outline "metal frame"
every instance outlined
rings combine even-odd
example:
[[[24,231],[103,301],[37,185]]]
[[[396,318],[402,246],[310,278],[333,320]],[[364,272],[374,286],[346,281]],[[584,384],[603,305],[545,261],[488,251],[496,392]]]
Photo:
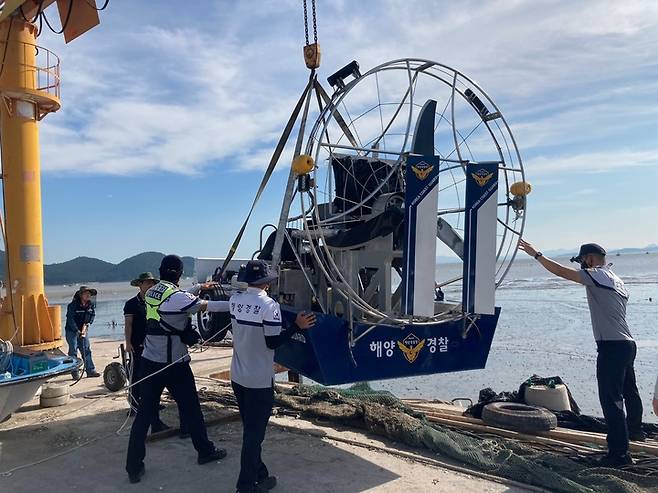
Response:
[[[400,170],[405,158],[416,105],[414,98],[419,75],[427,75],[445,84],[450,88],[451,96],[436,125],[446,122],[451,126],[454,149],[449,155],[441,157],[441,162],[453,164],[440,170],[451,174],[453,183],[444,188],[456,187],[459,207],[444,211],[440,211],[439,215],[456,213],[459,221],[461,208],[458,187],[463,180],[457,180],[452,173],[458,168],[465,169],[466,160],[462,147],[473,157],[467,140],[483,123],[495,146],[499,158],[508,200],[498,205],[505,208],[504,219],[497,217],[503,228],[496,258],[504,258],[496,272],[496,287],[502,283],[515,258],[517,242],[507,238],[508,234],[521,235],[525,224],[525,211],[513,219],[509,194],[510,178],[525,180],[522,160],[511,130],[499,108],[478,84],[458,71],[439,63],[421,59],[398,59],[380,65],[336,90],[322,110],[310,131],[305,150],[306,154],[314,156],[317,165],[321,165],[321,152],[324,148],[333,157],[335,149],[350,150],[360,157],[377,157],[381,154],[397,156],[390,170],[374,190],[362,197],[360,201],[329,217],[319,217],[318,183],[320,176],[316,168],[312,192],[313,202],[308,208],[303,194],[299,194],[300,214],[292,219],[300,221],[303,229],[297,236],[303,237],[310,243],[313,260],[334,291],[340,294],[359,315],[368,319],[402,325],[412,321],[407,318],[395,316],[385,303],[384,311],[377,309],[357,292],[359,276],[347,275],[344,257],[347,252],[339,254],[326,243],[327,235],[335,232],[330,228],[349,223],[348,216],[379,193],[384,185]],[[407,73],[408,87],[400,102],[387,104],[397,104],[397,108],[386,127],[381,109],[383,104],[379,92],[379,74],[393,70],[401,70]],[[352,119],[346,102],[351,91],[359,84],[373,76],[377,87],[378,103]],[[462,134],[456,124],[455,100],[459,95],[466,100],[480,117],[479,123],[467,134]],[[382,132],[365,145],[361,144],[355,121],[379,108]],[[387,133],[405,105],[409,105],[403,134],[394,134],[402,137],[401,149],[379,148],[380,142],[386,142]],[[488,117],[482,115],[464,93],[469,88],[493,110]],[[413,320],[413,323],[433,323],[444,320],[454,320],[463,316],[451,310],[437,314],[429,320]],[[291,201],[295,194],[289,184],[280,224],[288,223]],[[332,142],[329,135],[330,126],[336,122],[343,131],[341,137]],[[348,145],[339,143],[345,136],[359,145]],[[333,196],[330,183],[326,194],[330,203]],[[459,281],[461,276],[445,282],[443,286]],[[385,286],[387,296],[393,295],[391,286]],[[520,227],[508,225],[521,219]],[[374,251],[366,248],[367,255],[377,255]],[[449,120],[443,116],[450,106]],[[306,276],[309,286],[316,292],[310,279]],[[331,182],[331,168],[325,178]],[[300,151],[298,139],[296,154]],[[457,159],[450,159],[454,152]],[[510,162],[506,162],[505,150]],[[326,301],[326,296],[317,297]]]

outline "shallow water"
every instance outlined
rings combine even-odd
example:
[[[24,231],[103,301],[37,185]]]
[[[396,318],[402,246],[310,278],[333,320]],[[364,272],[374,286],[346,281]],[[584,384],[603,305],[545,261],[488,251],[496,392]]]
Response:
[[[486,369],[401,379],[373,383],[375,387],[387,389],[400,396],[407,397],[450,399],[457,397],[468,397],[475,400],[481,388],[490,387],[498,392],[516,390],[523,381],[533,374],[544,376],[561,376],[567,384],[584,413],[600,415],[595,374],[596,347],[593,337],[584,286],[552,277],[537,262],[523,258],[516,262],[507,277],[507,281],[497,292],[497,305],[503,307]],[[632,333],[638,344],[638,354],[635,365],[638,386],[645,408],[645,421],[658,422],[651,410],[651,402],[658,369],[658,253],[610,256],[614,271],[626,282],[630,295],[627,311],[627,319]],[[455,266],[446,266],[447,278]],[[568,259],[557,259],[567,264]]]
[[[457,397],[476,399],[481,388],[490,387],[497,391],[514,390],[533,373],[543,376],[560,375],[569,386],[575,398],[585,413],[600,415],[596,386],[595,371],[596,352],[584,290],[582,286],[552,277],[535,261],[522,258],[515,263],[504,284],[497,292],[497,304],[503,308],[486,369],[455,373],[374,382],[373,386],[389,390],[401,397],[435,398],[447,400]],[[638,384],[645,407],[645,420],[658,422],[657,418],[650,412],[654,386],[658,372],[658,332],[655,327],[658,320],[658,253],[612,256],[613,268],[626,282],[630,293],[627,315],[630,328],[638,344],[638,354],[635,366]],[[91,329],[92,337],[110,337],[119,339],[123,337],[123,303],[137,291],[126,283],[106,283],[98,285],[97,318]],[[68,303],[75,288],[55,286],[47,289],[50,303]],[[458,264],[437,267],[441,278],[449,278],[459,270]],[[455,297],[456,287],[446,289],[446,297]]]

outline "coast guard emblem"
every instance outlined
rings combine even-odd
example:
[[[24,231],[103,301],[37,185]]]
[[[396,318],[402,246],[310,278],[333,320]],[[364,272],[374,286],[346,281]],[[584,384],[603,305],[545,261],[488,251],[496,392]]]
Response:
[[[481,169],[472,174],[472,176],[475,180],[477,184],[481,187],[485,186],[489,180],[493,177],[493,173],[491,173],[484,169]]]
[[[409,363],[413,363],[417,358],[420,352],[425,344],[425,339],[421,340],[413,334],[409,334],[402,342],[398,341],[397,343],[405,358]]]
[[[425,180],[432,171],[434,166],[424,161],[422,161],[412,166],[412,170],[416,176],[420,181]]]

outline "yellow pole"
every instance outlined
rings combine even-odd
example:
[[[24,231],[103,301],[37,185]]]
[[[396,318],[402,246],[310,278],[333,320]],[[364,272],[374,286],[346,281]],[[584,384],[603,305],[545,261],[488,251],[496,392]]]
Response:
[[[38,120],[45,114],[59,108],[58,93],[51,89],[59,84],[58,63],[50,78],[50,62],[45,68],[37,66],[36,27],[32,24],[14,16],[0,23],[0,127],[6,246],[7,252],[6,292],[0,313],[0,338],[13,340],[14,344],[42,350],[62,346],[60,306],[49,307],[44,292],[42,224]]]

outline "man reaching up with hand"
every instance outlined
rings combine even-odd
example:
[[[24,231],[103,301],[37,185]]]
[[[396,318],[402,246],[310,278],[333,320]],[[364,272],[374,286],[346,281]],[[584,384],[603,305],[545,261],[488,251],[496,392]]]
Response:
[[[614,467],[633,463],[628,451],[629,439],[643,441],[646,437],[642,431],[642,405],[635,378],[634,363],[637,351],[637,347],[626,322],[626,307],[628,299],[628,293],[622,280],[610,269],[610,265],[606,264],[606,251],[600,246],[594,243],[582,244],[578,256],[571,258],[571,262],[580,263],[580,270],[565,266],[546,257],[529,243],[521,239],[519,243],[519,249],[525,252],[539,262],[546,270],[559,277],[585,285],[594,336],[597,344],[597,362],[596,373],[600,403],[608,428],[607,440],[608,444],[608,454],[599,460],[600,467]],[[625,403],[627,415],[623,412]]]

